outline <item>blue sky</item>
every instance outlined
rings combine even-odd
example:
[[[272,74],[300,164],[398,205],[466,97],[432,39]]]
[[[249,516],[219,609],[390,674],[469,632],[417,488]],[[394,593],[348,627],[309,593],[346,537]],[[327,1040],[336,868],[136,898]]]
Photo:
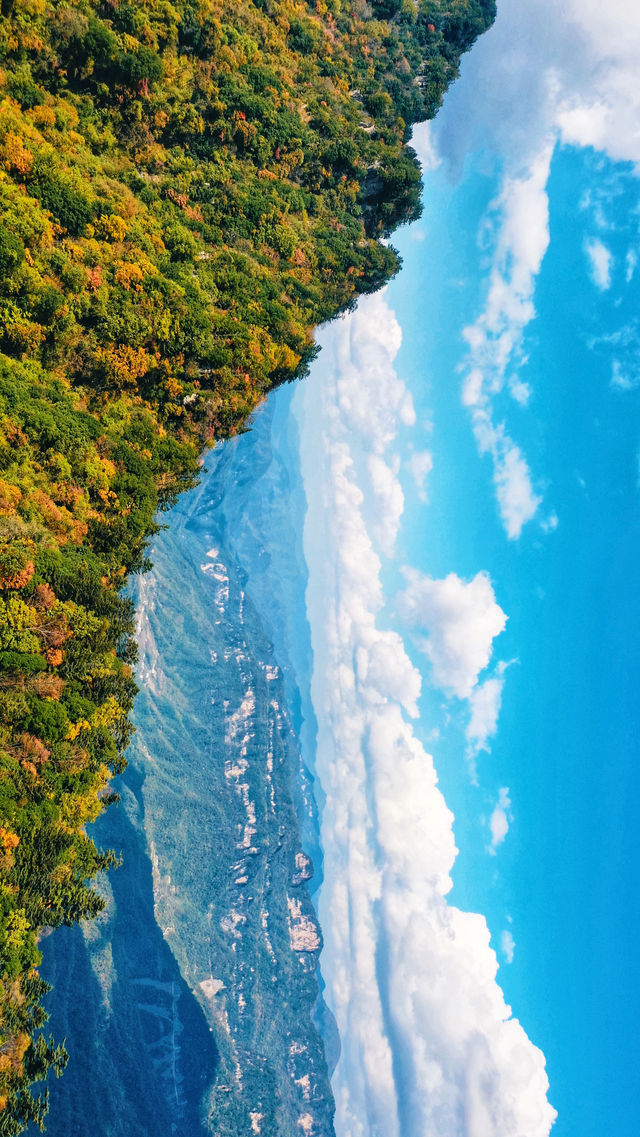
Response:
[[[637,871],[640,859],[637,829],[640,658],[637,643],[640,606],[635,574],[640,542],[638,475],[640,421],[637,390],[619,380],[633,368],[638,288],[626,279],[628,251],[637,243],[637,180],[628,167],[600,161],[591,153],[561,147],[554,156],[549,179],[550,243],[535,286],[536,315],[525,336],[526,362],[518,371],[533,389],[529,408],[513,417],[518,440],[529,457],[543,521],[553,513],[558,527],[548,532],[533,519],[515,542],[508,539],[497,509],[487,456],[479,458],[460,395],[461,334],[481,293],[476,244],[468,241],[487,207],[489,180],[470,170],[455,192],[438,173],[427,181],[433,204],[422,224],[428,239],[403,238],[405,271],[387,295],[401,319],[405,339],[395,367],[409,379],[419,417],[434,423],[423,437],[433,456],[428,506],[408,501],[399,545],[405,558],[437,578],[454,567],[465,579],[486,568],[509,620],[494,652],[508,662],[496,735],[477,760],[479,787],[470,784],[463,757],[466,714],[460,706],[433,751],[445,796],[455,815],[459,856],[454,873],[453,902],[486,913],[501,962],[500,984],[529,1033],[545,1052],[551,1084],[550,1097],[560,1114],[553,1132],[596,1136],[607,1129],[614,1109],[617,1134],[636,1134],[640,1119],[634,1091],[637,1067],[639,1002],[634,963],[638,940]],[[489,817],[501,787],[508,787],[510,828],[495,857],[487,854]],[[611,284],[605,289],[594,279],[589,247],[597,239],[610,253]],[[575,201],[605,186],[606,225],[587,203],[576,217]],[[505,930],[516,944],[510,966],[500,945]],[[426,322],[415,296],[425,299],[433,321]],[[432,275],[437,264],[447,264],[446,280]],[[423,721],[438,711],[433,699]],[[437,540],[424,540],[435,527]]]
[[[638,993],[634,965],[638,935],[637,763],[640,593],[636,585],[640,438],[637,304],[638,210],[640,18],[624,0],[613,0],[604,16],[596,0],[503,0],[495,27],[472,51],[434,126],[415,135],[425,166],[425,213],[421,222],[398,236],[405,267],[387,291],[320,335],[324,350],[309,381],[294,394],[307,503],[305,551],[309,572],[307,608],[314,651],[312,694],[318,725],[316,768],[326,799],[321,828],[326,871],[318,906],[326,940],[322,964],[327,996],[342,1033],[343,1055],[335,1079],[338,1135],[468,1134],[472,1137],[543,1137],[553,1121],[540,1049],[545,1053],[558,1135],[637,1134]]]
[[[634,962],[638,937],[637,872],[640,856],[635,815],[638,786],[638,597],[635,575],[639,546],[638,290],[635,273],[638,244],[638,189],[633,144],[612,138],[612,157],[591,147],[565,146],[549,120],[525,165],[517,111],[486,124],[476,110],[481,149],[468,155],[453,184],[442,167],[427,174],[425,242],[416,255],[413,234],[402,240],[407,270],[388,295],[390,303],[403,314],[404,347],[397,364],[415,374],[415,343],[434,371],[428,376],[425,403],[442,429],[433,431],[432,507],[447,538],[434,554],[409,525],[411,553],[436,574],[452,556],[464,575],[486,566],[509,620],[501,655],[518,659],[506,673],[499,726],[479,782],[508,784],[512,830],[501,849],[496,873],[483,867],[472,792],[456,777],[455,738],[449,743],[455,773],[438,765],[448,801],[455,808],[460,852],[452,898],[487,912],[497,950],[506,915],[516,944],[511,966],[502,967],[500,981],[522,1020],[548,1058],[552,1100],[560,1112],[554,1133],[601,1134],[615,1121],[616,1134],[637,1133],[640,1116],[635,1095],[640,1009]],[[530,181],[536,162],[548,162],[550,134],[555,142],[548,175],[539,181],[548,204],[528,200],[527,221],[541,230],[533,236],[534,264],[541,246],[545,255],[524,294],[533,304],[530,321],[515,320],[518,336],[495,404],[528,461],[532,499],[542,499],[517,540],[511,540],[486,476],[490,456],[479,457],[464,429],[458,370],[468,371],[461,334],[477,317],[479,296],[485,302],[510,206],[509,183]],[[606,79],[590,98],[598,108],[614,100],[626,77],[624,51],[617,72],[609,58]],[[623,8],[608,14],[619,35],[632,39],[638,22]],[[523,407],[504,392],[515,377],[532,392]],[[438,329],[421,319],[415,301],[423,292]],[[445,108],[435,141],[456,135]],[[464,92],[454,91],[450,118],[464,112]],[[432,273],[438,263],[447,265],[444,287]],[[534,53],[534,68],[545,67],[544,51]],[[569,29],[557,20],[559,46]],[[484,68],[496,60],[488,41]]]

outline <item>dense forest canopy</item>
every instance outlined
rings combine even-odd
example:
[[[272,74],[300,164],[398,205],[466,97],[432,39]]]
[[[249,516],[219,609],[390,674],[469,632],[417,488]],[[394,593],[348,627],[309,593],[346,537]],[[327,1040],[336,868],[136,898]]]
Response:
[[[128,573],[145,569],[145,547],[158,511],[195,480],[202,446],[236,433],[271,387],[304,373],[314,353],[313,329],[389,279],[398,268],[397,254],[379,239],[420,213],[420,168],[408,144],[411,124],[434,114],[462,55],[494,16],[494,0],[247,0],[0,0],[0,1136],[19,1133],[31,1119],[42,1125],[47,1094],[31,1094],[31,1084],[65,1065],[65,1051],[43,1036],[38,931],[96,914],[102,902],[87,882],[117,858],[94,847],[84,828],[111,799],[110,778],[122,769],[134,693],[131,603],[120,593]]]

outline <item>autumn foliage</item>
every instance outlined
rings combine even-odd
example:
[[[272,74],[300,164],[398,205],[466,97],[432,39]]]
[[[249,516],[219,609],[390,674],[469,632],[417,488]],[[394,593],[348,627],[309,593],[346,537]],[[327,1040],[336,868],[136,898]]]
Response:
[[[116,858],[98,851],[84,830],[110,797],[109,780],[123,768],[135,688],[132,609],[122,589],[129,573],[143,570],[157,512],[195,481],[201,448],[238,432],[270,388],[304,373],[314,355],[313,329],[389,279],[399,259],[382,237],[420,212],[420,169],[408,142],[411,124],[434,113],[464,51],[493,16],[494,0],[172,0],[2,0],[0,7],[0,1137],[20,1133],[30,1121],[42,1125],[47,1095],[32,1095],[30,1084],[64,1068],[65,1052],[39,1033],[46,1018],[40,1004],[46,986],[37,975],[39,930],[95,915],[103,903],[88,882]]]

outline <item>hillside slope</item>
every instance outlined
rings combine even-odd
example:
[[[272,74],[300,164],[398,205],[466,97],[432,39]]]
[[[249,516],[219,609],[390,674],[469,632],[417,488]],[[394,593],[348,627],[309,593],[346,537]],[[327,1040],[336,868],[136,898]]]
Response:
[[[86,881],[116,858],[98,851],[83,829],[112,798],[109,778],[122,769],[134,693],[131,603],[120,594],[128,573],[142,570],[155,513],[195,480],[201,447],[242,430],[249,414],[272,386],[303,374],[314,353],[313,328],[387,280],[398,268],[396,253],[379,239],[420,212],[420,169],[407,141],[411,124],[434,114],[463,53],[494,16],[494,0],[320,0],[314,5],[288,0],[104,0],[1,0],[0,16],[0,1137],[43,1119],[47,1096],[32,1096],[29,1085],[65,1064],[64,1050],[41,1036],[43,983],[37,975],[39,929],[95,915],[102,902]]]

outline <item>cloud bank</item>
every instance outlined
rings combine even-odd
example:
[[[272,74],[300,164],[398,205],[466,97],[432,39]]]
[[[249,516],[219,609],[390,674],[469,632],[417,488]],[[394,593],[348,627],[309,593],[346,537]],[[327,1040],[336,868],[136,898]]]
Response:
[[[456,852],[452,816],[438,787],[433,761],[415,735],[410,720],[416,713],[421,681],[399,635],[387,629],[380,566],[399,524],[397,508],[386,531],[379,514],[381,500],[401,502],[393,484],[398,468],[394,445],[397,431],[412,418],[411,399],[392,366],[401,339],[398,324],[381,294],[362,301],[355,313],[322,333],[322,353],[311,378],[297,389],[294,400],[307,505],[304,545],[308,568],[307,609],[314,649],[312,695],[318,726],[315,768],[325,797],[321,832],[325,875],[318,904],[325,942],[321,962],[326,998],[340,1030],[342,1050],[333,1080],[338,1137],[547,1137],[556,1113],[548,1102],[544,1057],[512,1015],[496,979],[498,965],[484,917],[461,911],[447,902]],[[450,692],[464,698],[484,688],[485,707],[477,706],[473,738],[492,728],[499,701],[495,689],[477,683],[506,620],[484,573],[467,582],[452,574],[439,582],[409,571],[403,601],[406,616],[423,636],[435,678]]]

